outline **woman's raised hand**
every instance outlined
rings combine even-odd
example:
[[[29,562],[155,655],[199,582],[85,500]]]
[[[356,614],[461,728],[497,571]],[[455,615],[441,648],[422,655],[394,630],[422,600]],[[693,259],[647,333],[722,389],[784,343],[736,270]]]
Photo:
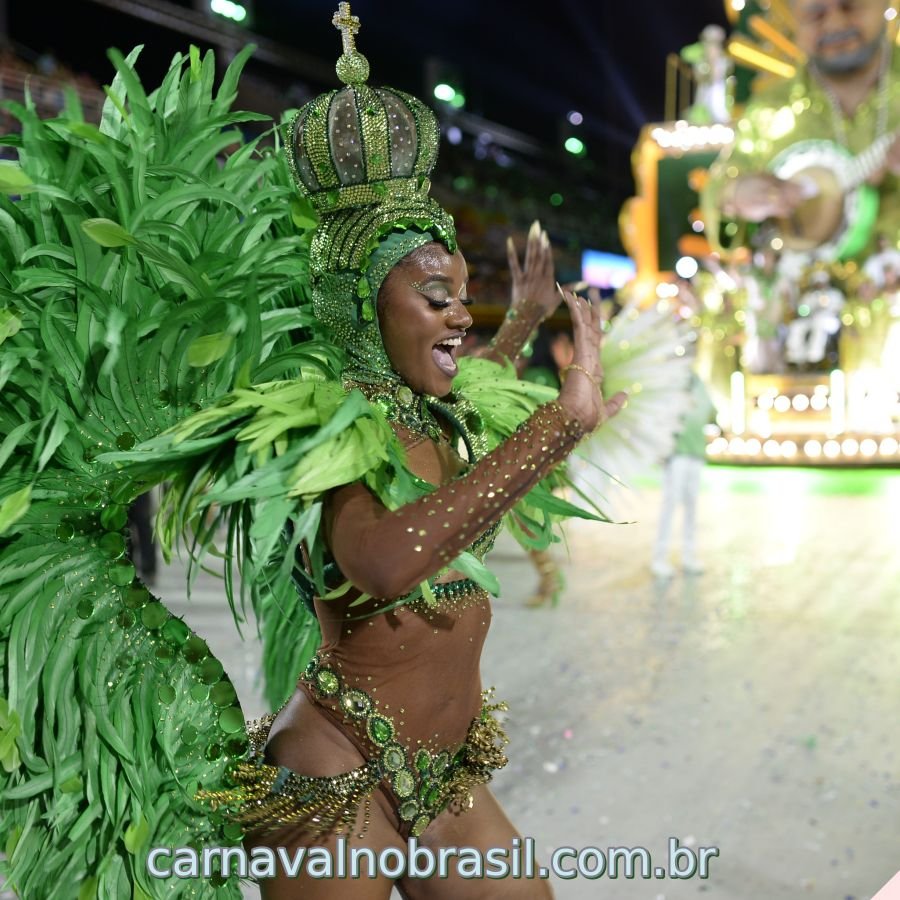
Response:
[[[541,319],[545,319],[555,311],[560,302],[554,279],[553,251],[546,232],[542,230],[539,221],[534,221],[528,235],[525,252],[524,263],[520,265],[518,254],[511,236],[507,240],[508,261],[512,283],[511,309],[516,309],[529,300],[539,312]]]
[[[605,401],[602,392],[603,373],[600,359],[603,319],[599,303],[593,304],[571,292],[564,292],[560,287],[560,291],[569,310],[573,325],[573,338],[574,346],[572,362],[560,371],[565,380],[559,395],[559,401],[569,414],[576,418],[589,433],[621,410],[627,398],[625,392],[619,392]]]

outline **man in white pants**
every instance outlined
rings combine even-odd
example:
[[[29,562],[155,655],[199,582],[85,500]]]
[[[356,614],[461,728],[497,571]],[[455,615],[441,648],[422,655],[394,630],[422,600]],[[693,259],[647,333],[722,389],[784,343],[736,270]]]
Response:
[[[712,416],[714,408],[702,380],[692,371],[689,387],[691,404],[682,421],[682,427],[677,437],[673,455],[665,463],[662,508],[651,570],[659,578],[670,578],[674,573],[669,557],[672,520],[677,506],[683,506],[683,544],[682,567],[687,574],[700,574],[703,569],[696,552],[696,507],[705,455],[706,440],[704,430]]]

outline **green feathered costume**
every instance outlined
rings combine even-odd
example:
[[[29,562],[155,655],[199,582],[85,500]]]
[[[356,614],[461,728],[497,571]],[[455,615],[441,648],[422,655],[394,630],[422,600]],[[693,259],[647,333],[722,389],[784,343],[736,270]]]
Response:
[[[18,152],[18,163],[0,162],[0,787],[5,879],[24,900],[105,900],[173,896],[238,898],[235,876],[205,881],[153,880],[145,868],[149,848],[236,844],[241,832],[195,799],[196,791],[225,783],[229,765],[248,753],[244,717],[221,661],[141,584],[126,553],[124,530],[129,503],[153,484],[169,483],[160,518],[162,543],[171,549],[184,534],[195,563],[214,548],[214,534],[225,523],[241,587],[226,564],[226,594],[239,621],[249,599],[264,639],[267,697],[274,708],[284,701],[319,638],[309,599],[324,595],[329,574],[319,528],[323,496],[334,487],[361,480],[391,509],[431,489],[409,472],[384,407],[341,383],[352,357],[313,312],[309,253],[317,213],[295,190],[274,129],[275,151],[243,138],[238,126],[260,117],[229,111],[248,50],[236,56],[215,93],[213,56],[175,57],[161,87],[147,94],[133,69],[137,55],[110,54],[117,71],[99,128],[84,121],[73,95],[60,118],[42,122],[31,105],[5,104],[21,123],[21,134],[0,141]],[[495,446],[555,391],[516,381],[512,369],[473,359],[454,384],[482,415],[486,447]],[[545,480],[507,518],[527,545],[548,545],[554,519],[582,512],[551,494],[554,483]],[[497,586],[481,562],[469,556],[453,565],[484,585]],[[293,559],[301,540],[310,552],[309,572],[298,572]],[[414,216],[384,226],[415,231],[422,223]],[[361,289],[359,315],[373,317]],[[423,228],[416,243],[434,239]]]

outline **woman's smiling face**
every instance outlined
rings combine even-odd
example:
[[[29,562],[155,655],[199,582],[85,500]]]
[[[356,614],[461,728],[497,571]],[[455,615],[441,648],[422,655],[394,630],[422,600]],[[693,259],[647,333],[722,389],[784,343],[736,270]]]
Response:
[[[452,381],[458,371],[457,354],[466,332],[473,320],[466,307],[470,302],[465,291],[468,279],[465,261],[459,250],[451,255],[442,244],[429,243],[412,252],[397,263],[385,279],[379,291],[377,305],[380,329],[385,349],[395,371],[414,392],[439,397],[446,396],[451,391]]]

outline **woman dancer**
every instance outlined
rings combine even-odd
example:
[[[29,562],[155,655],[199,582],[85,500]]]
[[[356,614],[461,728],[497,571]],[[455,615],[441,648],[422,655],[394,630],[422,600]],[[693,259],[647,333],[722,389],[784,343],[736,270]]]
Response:
[[[466,269],[450,217],[427,195],[439,137],[434,114],[408,94],[367,86],[368,65],[352,45],[357,24],[343,3],[335,19],[345,41],[337,72],[347,86],[313,100],[294,120],[287,140],[292,172],[318,219],[311,244],[285,232],[287,201],[276,159],[238,151],[219,168],[213,148],[234,145],[233,134],[221,133],[240,64],[230,70],[220,97],[204,101],[214,66],[192,54],[148,97],[123,59],[101,130],[77,121],[48,128],[27,114],[25,167],[3,177],[35,200],[8,207],[10,293],[18,304],[7,318],[3,453],[15,463],[0,470],[3,676],[2,743],[7,780],[3,813],[12,883],[23,897],[68,897],[75,883],[85,896],[164,896],[183,887],[147,877],[148,849],[233,841],[246,832],[248,846],[332,845],[340,832],[373,849],[402,845],[410,835],[429,845],[509,846],[515,832],[485,786],[503,758],[504,739],[477,674],[494,581],[482,562],[503,516],[532,543],[548,535],[551,513],[578,512],[552,496],[542,481],[580,439],[621,407],[624,397],[601,398],[599,312],[571,294],[565,298],[573,320],[575,355],[562,393],[518,382],[508,367],[549,307],[526,297],[510,312],[486,358],[460,366],[456,350],[469,325]],[[221,519],[229,521],[244,582],[263,626],[270,698],[282,702],[320,626],[319,648],[278,716],[251,728],[249,757],[233,689],[206,645],[137,582],[120,534],[131,497],[166,479],[163,538],[193,529],[199,549],[211,546]],[[262,882],[268,897],[388,897],[390,880],[330,881],[283,876]],[[400,882],[407,897],[478,896],[484,885],[458,878]],[[490,882],[491,897],[548,896],[545,881]],[[189,884],[193,896],[227,896],[234,879]],[[309,223],[311,209],[295,202],[288,207],[294,227]],[[316,331],[306,343],[287,342],[299,326]],[[307,285],[316,321],[304,314]]]

